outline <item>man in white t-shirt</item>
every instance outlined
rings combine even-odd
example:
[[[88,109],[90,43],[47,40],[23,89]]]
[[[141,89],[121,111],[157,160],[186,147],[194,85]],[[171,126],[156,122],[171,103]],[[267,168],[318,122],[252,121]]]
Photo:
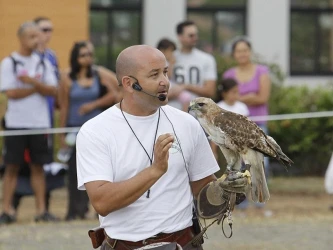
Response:
[[[37,48],[38,40],[39,30],[35,23],[31,22],[26,22],[20,26],[17,33],[20,44],[19,50],[3,60],[0,67],[0,81],[1,91],[7,96],[8,102],[3,124],[6,130],[49,128],[51,125],[46,96],[56,96],[57,89],[56,88],[57,81],[51,64],[46,60],[41,60],[33,51]],[[4,160],[6,167],[3,182],[3,212],[0,218],[0,224],[9,224],[16,220],[12,204],[13,195],[16,187],[19,166],[25,162],[27,156],[23,154],[27,148],[31,162],[31,185],[35,193],[37,214],[35,221],[52,221],[57,219],[46,211],[45,206],[45,180],[43,168],[44,164],[52,162],[52,156],[49,150],[48,135],[21,135],[4,137]]]
[[[192,246],[191,239],[193,238],[192,217],[193,199],[205,185],[216,179],[213,173],[220,170],[210,148],[203,130],[197,121],[190,115],[167,105],[168,100],[167,96],[169,88],[167,60],[161,51],[146,45],[138,45],[127,48],[119,54],[116,64],[116,73],[119,84],[123,89],[123,100],[99,115],[85,123],[78,134],[76,143],[77,149],[77,160],[78,188],[82,190],[86,189],[92,204],[100,216],[101,227],[105,230],[106,238],[103,243],[101,249],[136,249],[144,245],[164,241],[170,241],[177,242],[186,249],[202,249],[201,245]]]
[[[185,21],[178,24],[176,30],[178,37],[178,39],[181,45],[180,49],[175,51],[175,55],[176,61],[173,74],[174,80],[182,88],[179,88],[179,95],[183,95],[182,90],[191,93],[189,100],[199,96],[214,98],[216,91],[216,86],[217,72],[215,60],[213,56],[196,48],[196,46],[198,39],[198,29],[194,22],[190,21]],[[179,103],[174,100],[169,104],[178,108],[179,108]]]

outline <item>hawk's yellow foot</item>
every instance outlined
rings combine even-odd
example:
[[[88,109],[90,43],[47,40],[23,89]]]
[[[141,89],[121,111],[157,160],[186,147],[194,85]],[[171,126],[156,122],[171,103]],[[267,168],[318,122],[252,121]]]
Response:
[[[247,170],[246,169],[244,173],[242,173],[242,177],[246,177],[248,181],[248,184],[252,185],[250,184],[252,183],[251,180],[251,175],[249,171]]]
[[[227,178],[227,174],[225,172],[219,179],[218,177],[218,181],[223,181]]]

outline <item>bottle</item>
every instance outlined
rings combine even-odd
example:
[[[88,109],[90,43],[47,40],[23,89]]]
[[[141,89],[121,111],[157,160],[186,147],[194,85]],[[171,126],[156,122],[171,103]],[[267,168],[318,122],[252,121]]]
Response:
[[[63,163],[67,163],[69,160],[72,154],[73,150],[73,148],[71,147],[66,147],[68,148],[63,148],[59,149],[58,154],[57,152],[57,157],[59,161]]]
[[[58,160],[64,163],[67,163],[69,160],[71,156],[73,151],[73,147],[75,146],[77,133],[75,132],[71,132],[73,133],[68,133],[65,138],[65,142],[68,147],[62,148],[58,150],[57,156]]]
[[[77,134],[76,132],[71,132],[73,133],[68,133],[65,138],[65,140],[66,144],[70,147],[73,147],[74,146],[76,142],[76,138]]]

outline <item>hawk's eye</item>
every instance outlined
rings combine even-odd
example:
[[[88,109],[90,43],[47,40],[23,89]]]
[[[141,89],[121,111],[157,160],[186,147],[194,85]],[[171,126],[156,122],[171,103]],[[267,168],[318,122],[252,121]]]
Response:
[[[204,103],[199,103],[197,104],[201,107],[204,106]]]

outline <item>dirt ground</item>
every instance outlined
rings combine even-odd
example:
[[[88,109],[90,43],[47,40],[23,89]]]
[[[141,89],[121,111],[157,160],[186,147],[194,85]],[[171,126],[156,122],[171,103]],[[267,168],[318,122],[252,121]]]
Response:
[[[234,212],[234,234],[231,239],[227,239],[223,236],[220,226],[214,225],[208,229],[204,247],[205,250],[222,249],[234,250],[239,249],[259,250],[264,249],[282,250],[305,249],[325,250],[332,249],[333,239],[333,212],[327,208],[333,204],[333,197],[325,194],[322,187],[323,179],[298,181],[298,186],[303,182],[313,187],[310,191],[284,192],[294,181],[289,179],[289,182],[283,182],[284,186],[278,181],[279,187],[271,188],[271,198],[262,211],[251,206],[245,213],[238,210]],[[35,210],[33,197],[25,197],[21,204],[18,217],[18,223],[12,225],[0,227],[0,250],[20,249],[25,250],[53,249],[61,250],[92,249],[87,233],[88,229],[98,226],[98,220],[91,214],[92,219],[83,221],[50,223],[42,223],[36,224],[33,220]],[[60,189],[52,193],[51,211],[58,216],[64,218],[66,210],[66,189]]]

